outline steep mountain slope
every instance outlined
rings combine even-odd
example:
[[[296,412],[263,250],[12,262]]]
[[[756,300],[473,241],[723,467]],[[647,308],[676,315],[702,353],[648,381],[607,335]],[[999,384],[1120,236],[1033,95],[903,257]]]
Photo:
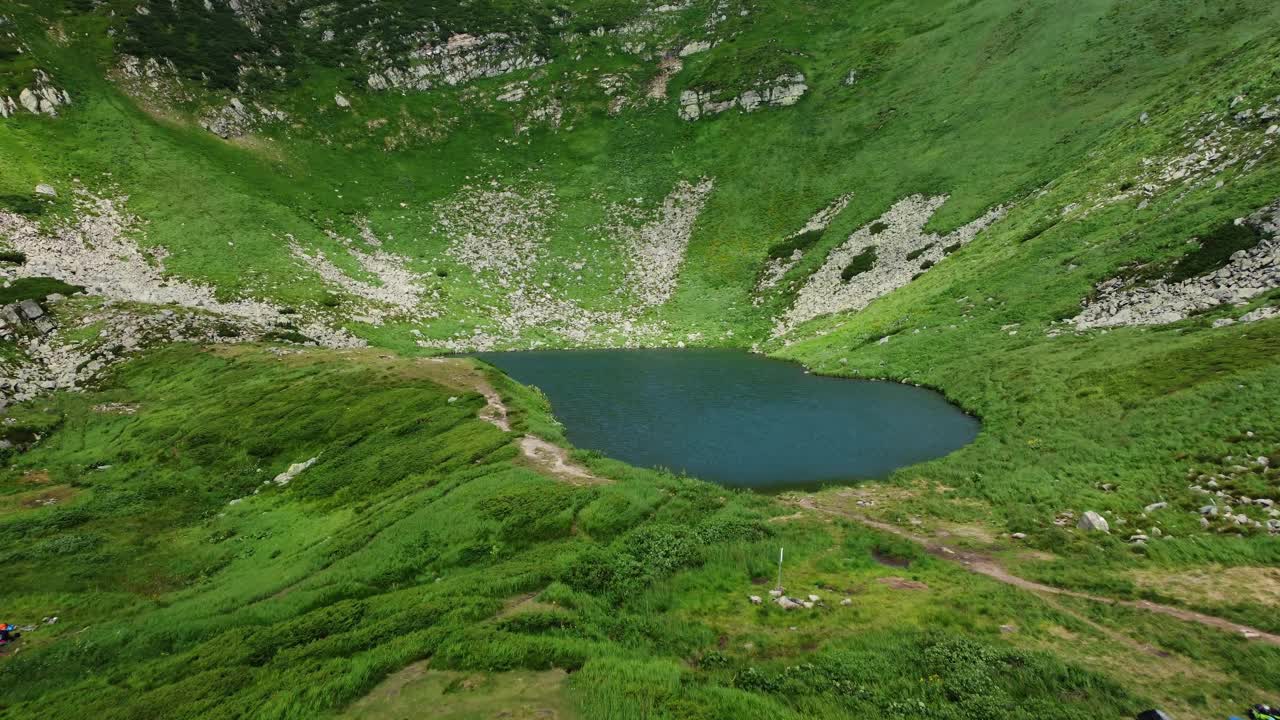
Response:
[[[1120,716],[1153,701],[1208,718],[1278,685],[1276,648],[1217,632],[1008,590],[845,521],[866,515],[993,556],[1026,578],[1115,597],[1157,599],[1277,633],[1267,594],[1279,558],[1280,358],[1280,8],[1269,2],[1093,1],[1060,6],[1011,0],[833,3],[732,0],[415,3],[402,0],[53,0],[0,7],[0,262],[6,302],[0,346],[9,466],[0,477],[0,519],[11,576],[0,605],[24,616],[63,615],[0,665],[15,716],[311,717],[341,711],[412,662],[430,658],[403,687],[472,687],[483,702],[529,683],[582,717],[927,717]],[[796,360],[819,372],[930,384],[985,421],[979,441],[945,458],[900,471],[882,487],[765,500],[576,454],[607,486],[565,486],[519,451],[524,433],[564,443],[542,400],[496,378],[517,422],[509,433],[476,416],[486,405],[466,370],[412,359],[449,350],[639,345],[746,347]],[[777,543],[796,548],[796,578],[834,606],[804,617],[743,603]],[[1224,567],[1262,587],[1261,593],[1170,590]],[[871,549],[912,556],[910,579],[875,565]],[[317,464],[253,497],[262,480],[315,456]],[[1109,519],[1110,536],[1073,529],[1087,509]],[[380,713],[376,691],[355,711]]]

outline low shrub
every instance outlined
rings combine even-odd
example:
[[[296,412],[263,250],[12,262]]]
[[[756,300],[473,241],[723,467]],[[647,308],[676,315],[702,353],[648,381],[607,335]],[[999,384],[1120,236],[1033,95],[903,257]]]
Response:
[[[910,252],[906,256],[906,258],[909,262],[918,258],[930,249],[935,246],[935,243],[931,243],[927,245]]]
[[[1251,225],[1228,222],[1221,225],[1209,233],[1199,238],[1199,247],[1178,259],[1168,276],[1169,282],[1178,282],[1222,268],[1229,262],[1231,255],[1238,251],[1250,249],[1257,245],[1261,237],[1259,231]]]
[[[820,229],[804,231],[793,237],[784,240],[770,247],[768,253],[769,259],[783,259],[791,257],[796,250],[805,251],[823,237],[824,231]]]
[[[870,246],[853,258],[845,267],[840,274],[843,281],[847,282],[854,277],[871,269],[874,265],[877,259],[877,246]]]

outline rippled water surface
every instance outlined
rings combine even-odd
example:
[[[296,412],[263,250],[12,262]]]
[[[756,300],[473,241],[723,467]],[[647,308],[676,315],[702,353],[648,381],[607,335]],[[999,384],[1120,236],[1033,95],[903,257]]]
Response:
[[[733,350],[613,350],[609,351],[536,351],[478,355],[524,384],[539,386],[551,400],[556,417],[565,425],[567,437],[576,447],[592,449],[634,465],[667,468],[726,485],[770,489],[881,477],[902,466],[942,456],[974,440],[980,424],[933,391],[894,383],[828,378],[806,374],[801,366]]]

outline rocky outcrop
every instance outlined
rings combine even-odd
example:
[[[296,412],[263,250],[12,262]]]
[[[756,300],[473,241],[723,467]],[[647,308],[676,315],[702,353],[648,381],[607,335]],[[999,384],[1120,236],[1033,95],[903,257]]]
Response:
[[[0,307],[0,339],[11,340],[24,335],[46,335],[56,329],[56,324],[35,299],[26,299]],[[61,296],[49,296],[48,301],[59,300]]]
[[[199,126],[225,139],[246,135],[256,130],[264,124],[282,122],[288,120],[288,115],[282,111],[255,103],[247,105],[238,98],[232,96],[227,104],[210,112],[200,119]]]
[[[775,324],[774,336],[784,334],[801,323],[825,314],[862,309],[877,298],[905,285],[948,255],[974,239],[979,233],[1004,215],[1004,207],[993,208],[975,220],[944,236],[925,232],[924,228],[929,219],[946,200],[947,196],[927,197],[916,195],[901,200],[875,221],[855,231],[845,242],[831,252],[826,261],[802,286],[793,305]],[[851,264],[858,258],[872,258],[868,267],[850,275]]]
[[[1077,329],[1120,326],[1164,324],[1184,319],[1194,313],[1223,305],[1244,303],[1280,286],[1280,201],[1246,218],[1239,219],[1237,223],[1254,225],[1265,237],[1253,248],[1234,253],[1226,265],[1214,271],[1175,283],[1159,280],[1135,287],[1121,277],[1099,283],[1097,295],[1073,321]],[[1240,318],[1245,321],[1268,318],[1270,313],[1258,311]]]
[[[373,90],[427,90],[435,87],[460,85],[480,78],[495,77],[519,70],[537,67],[548,62],[509,33],[491,33],[478,36],[460,33],[451,36],[442,43],[432,36],[424,37],[401,65],[391,63],[367,77],[367,86]],[[378,57],[383,54],[377,46],[366,49],[366,56]]]
[[[319,458],[313,457],[305,461],[291,464],[286,470],[280,473],[268,482],[278,486],[284,486],[288,484],[316,462]]]
[[[112,80],[129,95],[142,101],[144,105],[154,107],[171,107],[196,100],[197,96],[196,89],[184,82],[177,67],[171,60],[163,58],[141,58],[123,53],[114,69],[110,74]]]
[[[65,323],[51,321],[49,313],[36,320],[47,323],[47,330],[13,335],[17,357],[11,356],[0,362],[0,407],[13,402],[22,402],[56,390],[77,391],[99,378],[103,372],[148,347],[175,342],[213,343],[254,341],[264,339],[263,329],[244,325],[228,335],[228,324],[223,318],[206,313],[165,310],[147,312],[134,308],[119,307],[109,302],[97,308],[64,313]]]
[[[60,108],[71,104],[71,96],[65,91],[54,86],[49,75],[43,71],[38,69],[34,71],[35,81],[33,85],[22,89],[16,99],[9,96],[0,96],[0,117],[10,118],[22,111],[37,115],[56,117]]]
[[[794,105],[808,90],[804,74],[783,75],[760,84],[737,95],[727,97],[723,91],[712,89],[691,89],[681,92],[679,114],[682,119],[692,121],[724,112],[736,108],[749,113],[766,106],[783,107]]]
[[[688,43],[681,48],[678,53],[679,57],[683,58],[710,50],[714,45],[713,41],[703,40],[696,40]]]

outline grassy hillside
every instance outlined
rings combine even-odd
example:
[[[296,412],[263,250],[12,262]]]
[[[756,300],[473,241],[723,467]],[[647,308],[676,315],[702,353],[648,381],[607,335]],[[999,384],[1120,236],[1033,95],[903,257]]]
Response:
[[[1070,718],[1132,713],[1145,698],[1044,652],[1055,632],[1092,633],[1080,620],[852,524],[769,520],[786,512],[768,499],[583,456],[592,468],[617,480],[593,489],[575,489],[520,466],[504,433],[474,416],[484,398],[438,384],[457,381],[434,363],[382,359],[371,353],[277,355],[251,348],[209,352],[182,346],[131,363],[103,393],[59,397],[39,410],[61,424],[57,432],[6,470],[6,608],[20,615],[56,611],[61,620],[29,634],[29,645],[5,662],[6,704],[15,716],[315,717],[362,697],[388,674],[424,658],[426,678],[449,672],[501,684],[511,671],[563,668],[572,675],[540,679],[587,717],[779,717],[881,713],[916,716],[919,702],[949,717],[1033,717],[1049,710]],[[1238,685],[1193,684],[1177,691],[1190,702],[1272,683],[1275,649],[1243,648],[1213,630],[1202,630],[1197,654],[1206,665],[1249,678]],[[774,573],[769,552],[781,543],[789,549],[787,585],[827,597],[824,611],[798,616],[745,602]],[[512,388],[514,431],[545,420],[545,405]],[[284,488],[262,483],[289,463],[320,458]],[[63,495],[58,506],[23,512],[31,497]],[[1013,620],[1026,630],[1007,640],[998,626]],[[873,553],[910,566],[878,565]]]
[[[209,286],[223,304],[257,299],[285,320],[244,329],[209,305],[157,305],[127,281],[124,296],[45,304],[60,327],[45,343],[82,352],[70,364],[130,358],[63,391],[5,407],[6,466],[0,472],[0,620],[38,624],[0,664],[0,715],[16,717],[404,717],[431,707],[446,717],[702,718],[707,717],[1124,717],[1158,704],[1180,718],[1226,716],[1280,688],[1276,646],[1133,609],[1011,588],[860,521],[884,523],[987,558],[1029,580],[1118,599],[1147,599],[1280,634],[1280,537],[1267,530],[1268,509],[1237,498],[1280,498],[1280,319],[1243,320],[1280,303],[1275,287],[1159,324],[1086,329],[1072,321],[1112,277],[1125,289],[1211,276],[1268,235],[1243,219],[1280,198],[1280,8],[1265,2],[1083,2],[1061,7],[1013,0],[832,2],[576,0],[572,2],[166,2],[52,0],[0,7],[0,98],[52,87],[70,96],[54,115],[18,109],[0,125],[0,261],[7,302],[76,289],[22,264],[33,237],[101,241],[97,197],[134,216],[106,239],[133,246],[176,287]],[[934,387],[984,422],[973,445],[870,486],[766,498],[572,453],[602,484],[570,485],[519,452],[525,432],[564,444],[544,398],[489,371],[425,358],[444,349],[655,345],[752,347],[833,375],[898,379]],[[901,255],[907,274],[863,307],[789,317],[833,261],[837,291],[856,288]],[[814,612],[788,613],[768,602],[777,549],[786,545],[788,592],[823,598]],[[339,327],[370,350],[302,349],[309,322]],[[0,342],[5,377],[49,355],[23,334]],[[743,97],[802,74],[799,101],[744,110]],[[512,413],[510,433],[485,421],[477,377],[497,385]],[[110,332],[111,312],[143,318],[150,329],[135,349]],[[912,235],[899,205],[914,195],[939,206]],[[686,91],[737,104],[685,121]],[[1200,520],[1204,504],[1235,505],[1248,521]],[[1108,517],[1111,535],[1073,529],[1086,509]],[[283,487],[268,481],[311,457],[317,461]],[[167,331],[171,314],[213,332]],[[233,337],[282,343],[223,345]]]

